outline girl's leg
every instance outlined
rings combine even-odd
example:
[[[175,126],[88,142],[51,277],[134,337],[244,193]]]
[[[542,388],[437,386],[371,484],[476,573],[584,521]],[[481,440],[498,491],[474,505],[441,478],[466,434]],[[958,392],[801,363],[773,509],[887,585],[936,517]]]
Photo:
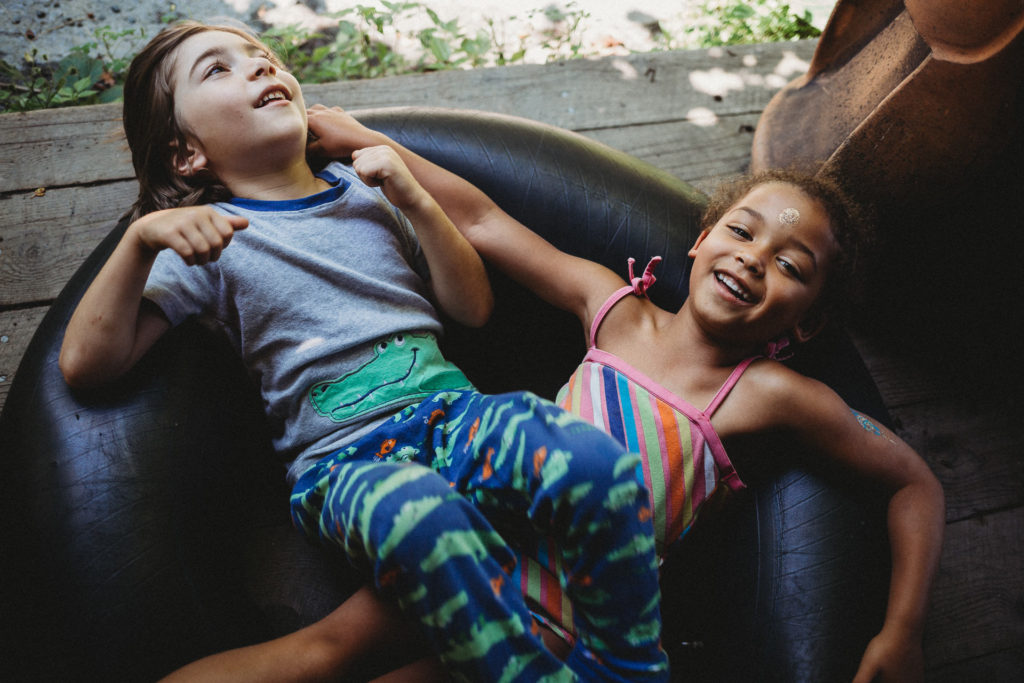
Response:
[[[470,681],[510,681],[575,680],[569,668],[543,648],[517,586],[508,581],[506,566],[515,561],[511,550],[477,510],[434,471],[421,465],[351,460],[355,453],[348,449],[322,461],[298,481],[293,494],[293,516],[298,526],[341,548],[357,567],[369,568],[381,594],[395,598],[405,613],[414,617],[454,678]]]

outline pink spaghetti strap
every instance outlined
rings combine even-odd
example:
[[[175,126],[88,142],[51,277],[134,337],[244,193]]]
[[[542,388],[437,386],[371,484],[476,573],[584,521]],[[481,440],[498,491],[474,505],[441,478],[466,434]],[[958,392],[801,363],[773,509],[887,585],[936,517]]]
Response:
[[[631,257],[627,261],[630,284],[615,291],[602,305],[593,319],[590,331],[590,348],[596,348],[596,335],[599,327],[609,310],[624,297],[631,293],[644,298],[648,289],[653,285],[656,280],[653,272],[655,267],[662,261],[662,257],[656,256],[650,259],[641,277],[634,277],[634,269],[635,259]]]
[[[761,356],[754,356],[741,361],[732,371],[726,381],[720,388],[704,412],[709,418],[721,403],[728,395],[749,365]]]
[[[625,286],[615,291],[602,305],[593,319],[590,332],[590,348],[596,349],[596,335],[599,327],[609,310],[625,296],[633,293],[633,286]]]

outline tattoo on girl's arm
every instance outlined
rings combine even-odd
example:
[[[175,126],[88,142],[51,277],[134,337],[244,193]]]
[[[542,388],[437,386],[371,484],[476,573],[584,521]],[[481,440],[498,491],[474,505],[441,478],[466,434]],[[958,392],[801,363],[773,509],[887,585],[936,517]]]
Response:
[[[890,437],[877,425],[868,417],[851,408],[851,412],[852,412],[863,429],[876,435],[884,438],[892,443],[896,443],[896,441]]]

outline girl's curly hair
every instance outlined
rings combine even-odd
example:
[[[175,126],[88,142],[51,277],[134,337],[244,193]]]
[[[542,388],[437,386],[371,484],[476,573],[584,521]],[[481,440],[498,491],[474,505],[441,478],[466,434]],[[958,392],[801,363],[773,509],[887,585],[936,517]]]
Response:
[[[768,183],[781,183],[793,186],[821,205],[829,219],[831,231],[837,247],[832,259],[818,309],[836,322],[844,319],[848,303],[860,295],[859,276],[862,271],[864,259],[868,256],[875,242],[874,225],[868,208],[854,199],[837,179],[826,174],[812,174],[797,170],[773,169],[745,175],[719,185],[711,197],[702,217],[701,226],[704,230],[710,229],[739,201],[756,187]]]

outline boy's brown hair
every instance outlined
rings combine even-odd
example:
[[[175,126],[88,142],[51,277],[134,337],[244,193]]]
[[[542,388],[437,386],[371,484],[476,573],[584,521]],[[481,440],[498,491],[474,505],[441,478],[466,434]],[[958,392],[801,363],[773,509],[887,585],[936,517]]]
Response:
[[[230,198],[230,193],[210,172],[202,171],[186,178],[177,171],[177,150],[184,150],[188,142],[188,133],[176,120],[172,77],[173,53],[188,38],[208,31],[224,31],[238,35],[265,50],[276,67],[283,67],[273,53],[250,32],[241,27],[226,25],[209,25],[186,20],[166,28],[154,37],[131,62],[124,88],[123,123],[139,188],[138,198],[125,216],[133,221],[148,213],[162,209],[209,203]]]

